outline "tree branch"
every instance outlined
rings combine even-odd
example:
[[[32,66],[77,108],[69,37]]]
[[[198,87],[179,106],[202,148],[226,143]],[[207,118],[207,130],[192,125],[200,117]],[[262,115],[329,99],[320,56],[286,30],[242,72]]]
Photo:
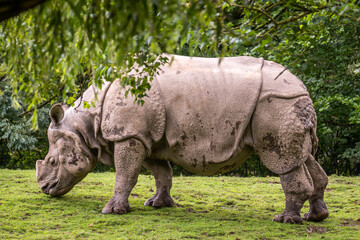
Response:
[[[275,19],[282,15],[287,9],[287,7],[285,7],[273,18]],[[270,23],[272,21],[270,20],[260,26],[255,28],[255,32],[256,31],[264,27]]]
[[[38,109],[44,106],[50,102],[58,96],[53,96],[53,97],[46,101],[42,103],[37,106],[36,107],[37,110]],[[33,108],[29,110],[21,113],[21,114],[18,115],[18,117],[21,117],[34,111],[35,109],[36,108]]]
[[[281,2],[279,2],[275,4],[270,4],[269,6],[265,7],[264,11],[267,12],[272,9],[283,4],[284,4],[282,0]],[[260,14],[256,16],[253,20],[253,22],[258,18],[263,15],[261,12]],[[280,15],[283,13],[279,13],[281,14],[277,14],[274,18],[275,19]],[[282,11],[288,7],[285,6]],[[270,19],[269,22],[267,24],[272,21]]]
[[[85,87],[86,79],[84,78],[82,78],[83,81],[81,86],[80,93],[80,99],[79,104],[73,109],[77,110],[77,108],[81,105],[83,98],[83,93],[85,90],[84,91]]]
[[[22,112],[22,113],[17,116],[20,117],[21,117],[32,112],[36,109],[42,108],[43,107],[47,104],[49,103],[54,99],[58,97],[63,90],[64,88],[64,86],[62,86],[61,90],[60,88],[59,94],[57,94],[51,97],[51,98],[44,102],[36,106],[36,107],[24,112]]]
[[[243,9],[247,9],[249,10],[258,12],[267,17],[269,20],[268,22],[264,24],[257,28],[255,29],[257,30],[262,28],[271,22],[273,22],[274,26],[269,29],[268,31],[263,34],[259,35],[259,37],[263,37],[267,35],[273,31],[279,26],[295,21],[307,15],[324,9],[328,7],[329,6],[323,5],[325,6],[319,6],[315,9],[309,9],[302,7],[297,6],[293,6],[301,9],[305,11],[304,12],[294,17],[281,21],[277,21],[276,18],[283,13],[283,12],[286,8],[286,7],[278,14],[274,17],[272,17],[270,13],[266,12],[270,9],[276,6],[280,6],[282,2],[270,6],[264,10],[259,8],[251,7],[253,6],[248,6],[232,3],[226,1],[229,5]],[[353,20],[357,20],[356,18],[352,18]]]
[[[278,22],[278,25],[283,25],[287,23],[295,21],[309,14],[314,13],[311,11],[306,11],[308,12],[304,12],[297,16],[280,22]]]
[[[291,3],[290,5],[296,8],[298,8],[302,10],[303,11],[311,11],[311,10],[307,8],[294,3]]]
[[[355,21],[358,22],[360,21],[360,17],[356,18],[352,16],[345,14],[342,16],[345,17],[350,18],[350,19]]]
[[[7,19],[15,16],[25,11],[37,6],[48,0],[3,0],[2,2],[1,0],[0,11],[0,22]]]
[[[231,3],[227,1],[224,2],[226,2],[231,6],[237,7],[242,9],[246,9],[256,11],[261,13],[267,17],[273,22],[274,22],[275,25],[277,25],[277,21],[269,14],[265,11],[261,9],[256,8],[249,6],[241,5],[233,3]]]

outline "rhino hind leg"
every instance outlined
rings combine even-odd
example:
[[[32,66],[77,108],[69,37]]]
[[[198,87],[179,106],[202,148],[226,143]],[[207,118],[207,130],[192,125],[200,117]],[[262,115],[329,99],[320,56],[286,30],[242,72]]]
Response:
[[[325,219],[329,216],[329,212],[324,201],[324,192],[328,182],[328,178],[321,166],[317,163],[311,154],[309,158],[305,163],[313,180],[314,186],[314,193],[309,199],[310,208],[309,212],[304,215],[304,220],[317,222]]]
[[[169,207],[174,206],[174,202],[170,195],[170,190],[172,186],[172,169],[170,163],[167,161],[146,159],[143,165],[154,175],[156,187],[156,191],[155,195],[147,200],[144,204],[145,206],[162,207]]]
[[[302,223],[302,219],[300,213],[304,203],[308,198],[312,196],[314,190],[314,186],[312,178],[305,164],[303,164],[290,172],[285,174],[281,174],[280,177],[281,182],[286,198],[286,205],[285,210],[282,214],[275,216],[274,221],[285,223]]]
[[[300,211],[305,201],[309,199],[311,207],[310,212],[305,215],[305,220],[321,220],[326,217],[326,206],[323,202],[323,193],[327,182],[326,175],[313,159],[312,154],[316,151],[317,139],[315,135],[316,129],[316,116],[310,98],[306,96],[289,99],[284,99],[273,97],[262,99],[258,104],[253,116],[252,125],[254,144],[254,149],[259,155],[265,166],[275,173],[279,174],[284,192],[286,197],[286,207],[284,212],[274,218],[274,221],[293,223],[301,223]]]

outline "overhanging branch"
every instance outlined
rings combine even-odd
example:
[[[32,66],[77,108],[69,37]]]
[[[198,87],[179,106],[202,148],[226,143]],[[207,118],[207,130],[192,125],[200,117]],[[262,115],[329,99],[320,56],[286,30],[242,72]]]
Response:
[[[37,6],[48,0],[0,0],[0,22],[7,19],[15,16],[25,11]]]
[[[64,88],[64,87],[63,85],[59,92],[59,94],[57,94],[51,97],[51,98],[44,102],[36,106],[36,107],[29,110],[21,113],[21,114],[18,115],[18,117],[21,117],[32,112],[36,109],[42,108],[43,107],[59,96],[62,92]]]

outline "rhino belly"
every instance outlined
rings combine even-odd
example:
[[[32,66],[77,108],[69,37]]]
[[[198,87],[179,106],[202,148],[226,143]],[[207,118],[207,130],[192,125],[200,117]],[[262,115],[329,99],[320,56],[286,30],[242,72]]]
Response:
[[[207,161],[205,158],[205,153],[202,154],[203,157],[198,160],[195,156],[193,157],[186,156],[176,151],[172,151],[168,145],[165,147],[155,150],[150,158],[151,159],[166,160],[174,163],[180,166],[190,172],[201,175],[205,175],[209,176],[228,172],[238,168],[254,151],[252,147],[248,146],[245,146],[238,151],[236,155],[224,160],[220,162]]]
[[[245,130],[249,123],[258,99],[262,82],[262,76],[261,69],[263,60],[247,57],[225,58],[220,65],[218,59],[195,58],[175,57],[172,65],[164,70],[157,78],[165,104],[166,122],[165,137],[169,147],[170,160],[190,171],[202,174],[210,175],[218,172],[227,171],[238,166],[248,155],[250,150],[241,144]]]

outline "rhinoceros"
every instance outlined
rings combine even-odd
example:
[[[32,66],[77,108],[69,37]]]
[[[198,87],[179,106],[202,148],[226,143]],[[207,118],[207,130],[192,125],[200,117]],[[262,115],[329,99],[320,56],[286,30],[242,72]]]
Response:
[[[172,183],[172,171],[170,161],[193,173],[204,175],[211,175],[225,173],[238,167],[255,151],[260,157],[264,165],[273,172],[279,175],[286,198],[285,211],[272,220],[287,223],[301,223],[303,219],[310,221],[321,221],[328,217],[329,213],[323,199],[328,180],[327,175],[314,158],[318,141],[316,134],[316,115],[308,92],[303,83],[286,68],[276,63],[259,58],[247,57],[211,58],[172,56],[173,61],[162,68],[151,83],[151,88],[144,99],[145,103],[141,106],[135,102],[133,96],[126,96],[126,91],[119,80],[104,83],[101,90],[91,86],[72,107],[56,103],[50,110],[51,123],[48,129],[49,151],[44,160],[37,160],[36,165],[37,180],[42,191],[52,196],[58,196],[67,193],[95,167],[98,161],[108,165],[114,164],[116,171],[116,182],[113,196],[102,210],[104,214],[123,214],[130,211],[128,200],[129,195],[135,185],[142,165],[154,175],[157,190],[155,194],[145,202],[145,206],[162,207],[174,206],[174,202],[170,194]],[[302,218],[299,213],[307,199],[311,209]],[[88,109],[82,107],[81,101],[93,101],[94,105]]]

